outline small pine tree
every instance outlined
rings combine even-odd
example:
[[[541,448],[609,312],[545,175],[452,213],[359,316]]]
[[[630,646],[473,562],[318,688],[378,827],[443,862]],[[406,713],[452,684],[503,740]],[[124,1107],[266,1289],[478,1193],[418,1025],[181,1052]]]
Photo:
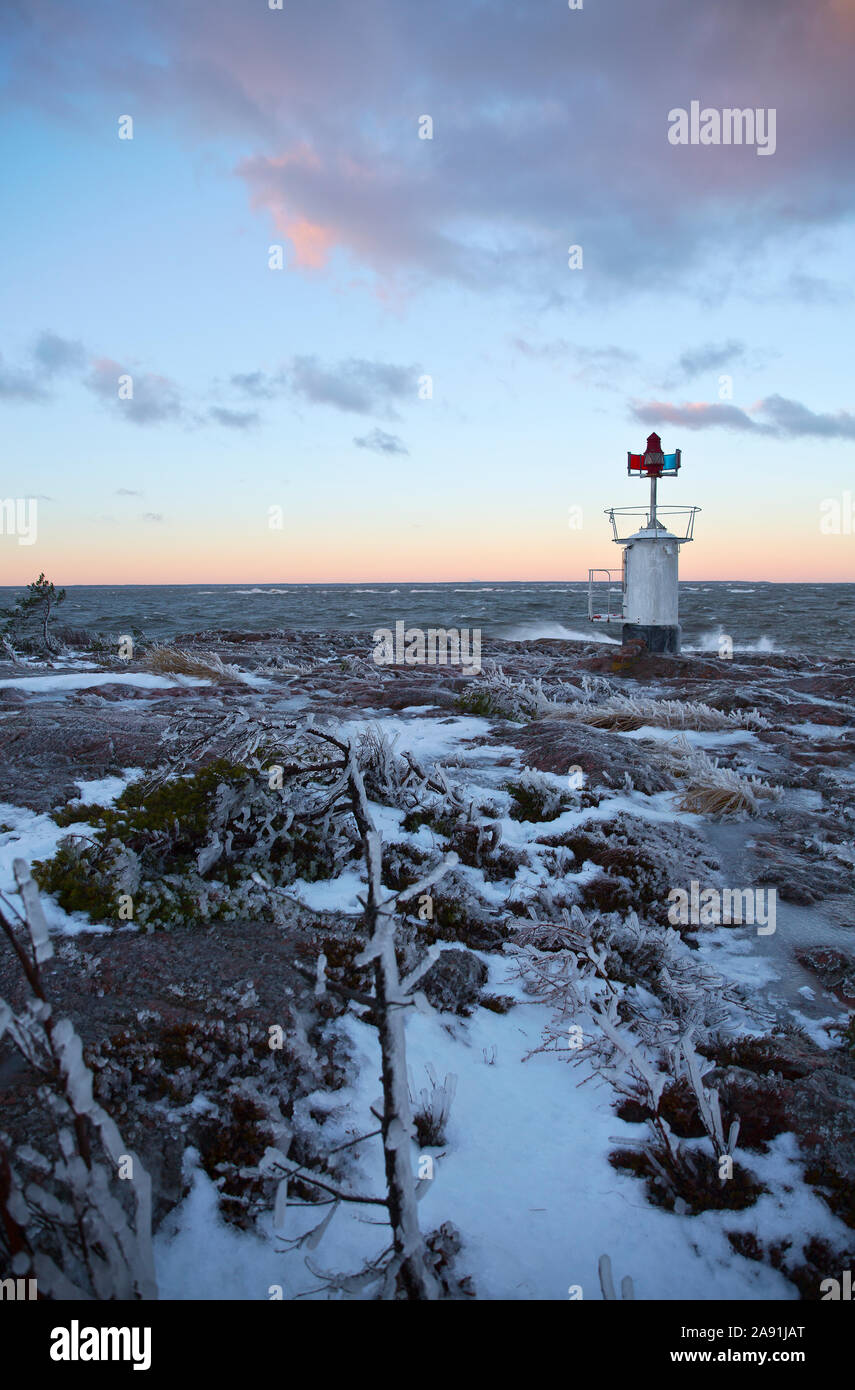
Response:
[[[66,590],[57,588],[42,572],[37,579],[29,584],[23,597],[19,598],[15,606],[7,617],[5,628],[6,636],[16,642],[25,636],[26,629],[31,623],[41,628],[41,641],[49,653],[57,650],[56,644],[49,633],[49,623],[53,610],[66,599]]]

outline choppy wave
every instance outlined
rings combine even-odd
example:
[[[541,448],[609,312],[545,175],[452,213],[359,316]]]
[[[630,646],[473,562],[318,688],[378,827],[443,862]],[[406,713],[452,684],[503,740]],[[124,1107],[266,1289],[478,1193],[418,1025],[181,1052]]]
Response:
[[[718,655],[722,640],[725,636],[734,634],[725,634],[724,628],[706,632],[692,642],[682,641],[682,651],[710,652]],[[734,641],[732,650],[736,652],[762,654],[780,654],[782,650],[771,638],[762,634],[757,640],[744,642]]]
[[[589,625],[587,584],[561,581],[486,584],[456,580],[365,584],[231,583],[200,591],[195,585],[68,586],[61,618],[65,624],[100,631],[141,629],[147,638],[160,639],[190,633],[198,627],[265,631],[274,623],[288,631],[374,630],[402,618],[410,626],[449,628],[468,620],[480,625],[485,639],[492,634],[529,642],[540,637],[612,644],[620,638],[619,626]],[[717,654],[722,636],[729,633],[736,653],[794,653],[827,658],[851,655],[851,614],[855,609],[855,584],[777,584],[735,579],[713,583],[698,582],[680,585],[680,615],[684,650]],[[20,594],[20,588],[0,587],[0,609],[8,608]],[[463,593],[471,596],[462,613],[458,610]],[[277,601],[246,603],[246,597]]]
[[[609,644],[620,645],[619,639],[608,636],[602,629],[594,626],[586,633],[569,629],[559,623],[524,623],[506,630],[502,630],[498,635],[509,641],[532,641],[542,639],[556,639],[588,642],[593,641]]]

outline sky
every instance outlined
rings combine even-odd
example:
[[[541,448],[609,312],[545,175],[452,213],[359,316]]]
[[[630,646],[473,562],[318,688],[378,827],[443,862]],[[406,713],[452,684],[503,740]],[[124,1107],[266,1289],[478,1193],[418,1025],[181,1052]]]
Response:
[[[283,0],[63,0],[6,0],[0,19],[0,152],[7,195],[0,227],[0,584],[25,584],[42,569],[59,584],[587,578],[588,567],[618,564],[604,507],[644,505],[647,484],[626,476],[626,451],[640,452],[651,429],[683,456],[680,477],[660,484],[662,504],[703,508],[681,560],[682,578],[842,581],[855,579],[855,386],[853,379],[855,0],[648,0],[490,0]],[[723,143],[727,109],[756,112],[753,143]]]

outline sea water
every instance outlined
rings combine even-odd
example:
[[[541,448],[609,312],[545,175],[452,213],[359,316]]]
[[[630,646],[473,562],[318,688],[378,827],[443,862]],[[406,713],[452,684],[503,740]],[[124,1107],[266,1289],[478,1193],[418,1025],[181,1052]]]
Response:
[[[400,619],[415,627],[479,627],[484,635],[519,640],[546,638],[618,641],[620,624],[589,623],[587,615],[587,582],[480,581],[330,584],[226,584],[102,586],[71,586],[55,620],[58,625],[95,629],[111,635],[135,629],[150,638],[167,638],[204,629],[336,631],[391,627]],[[782,583],[733,581],[681,582],[679,600],[684,649],[719,653],[721,638],[730,637],[735,651],[801,654],[813,658],[850,657],[855,613],[855,583]],[[9,606],[21,591],[0,588],[0,609]]]

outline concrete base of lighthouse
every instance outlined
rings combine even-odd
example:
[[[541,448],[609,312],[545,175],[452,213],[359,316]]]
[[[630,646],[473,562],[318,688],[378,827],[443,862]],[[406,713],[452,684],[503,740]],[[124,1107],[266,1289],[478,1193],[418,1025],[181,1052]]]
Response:
[[[678,654],[680,650],[681,629],[679,625],[645,624],[625,622],[622,627],[622,641],[624,645],[632,641],[643,640],[649,652],[659,654]]]

